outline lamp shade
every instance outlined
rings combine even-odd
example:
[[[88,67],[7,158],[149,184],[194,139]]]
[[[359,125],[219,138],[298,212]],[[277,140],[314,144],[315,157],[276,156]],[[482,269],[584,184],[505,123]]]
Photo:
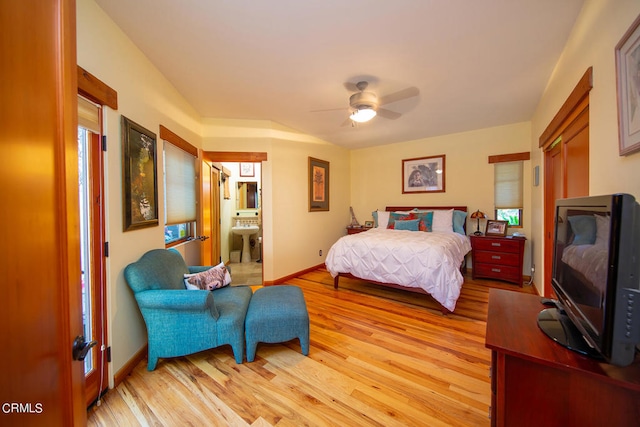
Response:
[[[486,214],[478,210],[474,212],[470,215],[471,220],[472,219],[483,219],[487,217]]]
[[[362,108],[355,111],[350,115],[350,119],[356,122],[362,123],[370,120],[377,115],[375,110],[371,108],[367,107],[366,108]]]

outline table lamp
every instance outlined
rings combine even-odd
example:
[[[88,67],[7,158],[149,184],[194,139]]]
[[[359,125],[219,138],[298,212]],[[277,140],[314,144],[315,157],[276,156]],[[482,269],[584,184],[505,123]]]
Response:
[[[479,236],[483,234],[480,230],[479,225],[480,223],[480,219],[483,219],[487,217],[486,214],[478,210],[474,212],[470,215],[471,220],[472,219],[477,219],[477,229],[474,233],[474,235]]]

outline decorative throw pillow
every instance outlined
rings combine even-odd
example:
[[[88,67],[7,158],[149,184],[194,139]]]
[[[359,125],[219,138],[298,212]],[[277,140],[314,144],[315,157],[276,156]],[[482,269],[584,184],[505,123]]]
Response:
[[[220,264],[202,272],[191,274],[184,274],[184,281],[186,289],[195,290],[214,290],[225,286],[231,283],[231,277],[224,263],[220,263]]]
[[[389,217],[388,222],[387,228],[392,229],[394,229],[394,222],[398,220],[405,220],[416,219],[411,213],[399,212],[392,212]]]
[[[436,231],[443,232],[453,232],[453,209],[449,210],[434,210],[433,217],[433,222],[432,229],[435,233]]]
[[[596,237],[596,220],[593,215],[575,215],[567,217],[574,235],[572,245],[590,245],[595,243]]]
[[[395,230],[419,231],[419,225],[421,221],[420,219],[414,219],[410,220],[396,220],[392,225]]]

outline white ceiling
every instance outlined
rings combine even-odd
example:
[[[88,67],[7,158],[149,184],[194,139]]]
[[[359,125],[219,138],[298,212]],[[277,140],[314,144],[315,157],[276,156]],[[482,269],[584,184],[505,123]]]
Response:
[[[269,120],[348,148],[373,146],[520,122],[530,120],[581,8],[582,0],[181,0],[95,0],[203,117],[214,118]],[[340,126],[345,122],[350,92],[343,84],[369,80],[369,90],[383,96],[411,87],[419,88],[419,96],[388,104],[384,108],[403,114],[395,120],[378,117],[357,127]],[[313,110],[345,108],[319,112]]]

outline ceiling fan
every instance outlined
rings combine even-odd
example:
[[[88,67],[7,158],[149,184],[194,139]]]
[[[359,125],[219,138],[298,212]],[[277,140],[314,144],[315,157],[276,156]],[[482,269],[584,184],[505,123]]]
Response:
[[[386,109],[380,107],[384,105],[410,98],[419,95],[419,90],[415,87],[411,87],[379,98],[376,93],[366,90],[369,84],[367,81],[360,81],[354,84],[352,83],[345,83],[345,87],[349,90],[357,92],[350,96],[349,101],[349,109],[350,114],[348,118],[342,125],[367,122],[377,115],[385,118],[394,120],[400,117],[401,113],[396,112]],[[318,111],[329,111],[327,110],[315,110]]]

